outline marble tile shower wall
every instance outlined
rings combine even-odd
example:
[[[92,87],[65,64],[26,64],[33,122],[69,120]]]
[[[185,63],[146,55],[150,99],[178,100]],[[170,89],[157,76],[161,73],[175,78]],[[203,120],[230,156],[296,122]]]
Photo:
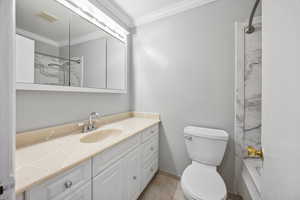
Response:
[[[252,34],[245,34],[245,52],[244,85],[245,89],[244,90],[244,134],[243,141],[245,147],[250,145],[259,148],[261,147],[261,94],[262,88],[261,84],[262,80],[262,37],[261,26],[257,26],[256,31]]]
[[[236,152],[236,156],[240,158],[244,158],[245,154],[246,147],[250,145],[259,148],[261,147],[261,101],[262,63],[261,59],[262,55],[262,39],[261,24],[255,24],[256,30],[253,34],[244,34],[244,65],[240,65],[237,69],[236,94],[236,116],[235,132]]]
[[[244,41],[239,41],[239,43],[243,43],[243,51],[239,57],[239,59],[244,61],[239,63],[239,65],[236,70],[236,79],[235,118],[235,187],[234,185],[236,191],[239,186],[241,175],[242,161],[246,155],[246,146],[253,146],[257,148],[261,148],[261,93],[262,89],[261,85],[262,79],[262,31],[261,23],[259,23],[254,25],[256,29],[254,33],[250,34],[246,34],[242,37]]]
[[[76,87],[81,86],[82,74],[81,75],[82,68],[81,70],[82,65],[75,62],[71,61],[71,66],[69,66],[69,61],[62,60],[58,58],[48,56],[36,53],[35,56],[35,71],[34,82],[38,84],[58,85],[67,86],[70,84]],[[69,79],[70,75],[71,77],[70,83],[69,84]]]

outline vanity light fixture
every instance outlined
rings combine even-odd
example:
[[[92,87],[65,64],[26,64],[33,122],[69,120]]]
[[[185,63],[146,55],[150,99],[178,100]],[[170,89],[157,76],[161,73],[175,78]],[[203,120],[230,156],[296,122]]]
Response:
[[[87,0],[55,0],[59,3],[63,5],[82,17],[99,27],[103,30],[122,41],[123,42],[127,43],[127,35],[130,33],[122,27],[111,18],[91,3]]]

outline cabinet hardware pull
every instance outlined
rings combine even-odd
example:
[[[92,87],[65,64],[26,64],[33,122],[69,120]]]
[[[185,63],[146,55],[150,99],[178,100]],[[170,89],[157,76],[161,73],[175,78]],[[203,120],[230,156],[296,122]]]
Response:
[[[3,185],[1,185],[0,188],[0,195],[3,195],[4,194],[4,190],[5,190]]]
[[[7,191],[15,188],[15,179],[13,177],[9,177],[9,178],[8,182],[4,183],[0,183],[0,196],[5,195],[3,194]],[[2,199],[1,196],[0,199]]]
[[[133,180],[136,180],[138,178],[135,176],[133,176]]]
[[[73,183],[71,182],[73,181],[69,181],[65,182],[64,186],[65,184],[65,188],[67,188],[67,189],[71,187]]]

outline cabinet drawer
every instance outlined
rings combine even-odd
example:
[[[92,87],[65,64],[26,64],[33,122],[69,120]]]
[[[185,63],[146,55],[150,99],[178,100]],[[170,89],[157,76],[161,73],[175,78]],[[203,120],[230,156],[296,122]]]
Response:
[[[142,137],[142,142],[146,142],[152,135],[157,134],[158,134],[159,130],[159,125],[157,124],[149,128],[144,131],[143,130]]]
[[[71,193],[74,189],[78,189],[80,187],[85,183],[91,179],[91,160],[88,161],[83,163],[58,176],[43,183],[34,187],[30,190],[26,192],[26,200],[54,200],[62,198]]]
[[[153,157],[149,163],[149,164],[142,168],[142,191],[143,191],[150,181],[158,169],[158,160],[156,155],[154,156]]]
[[[92,200],[92,194],[91,185],[91,181],[89,182],[75,191],[71,191],[73,192],[69,195],[68,196],[57,199],[55,200]]]
[[[158,141],[158,133],[156,133],[156,134],[152,136],[152,138],[147,141],[147,142],[143,144],[142,149],[142,164],[145,165],[147,160],[151,157],[158,152],[158,147],[159,149],[158,144],[159,146]]]
[[[135,148],[140,144],[140,134],[138,134],[118,144],[93,157],[93,176],[95,176],[109,166],[110,166],[126,154]]]

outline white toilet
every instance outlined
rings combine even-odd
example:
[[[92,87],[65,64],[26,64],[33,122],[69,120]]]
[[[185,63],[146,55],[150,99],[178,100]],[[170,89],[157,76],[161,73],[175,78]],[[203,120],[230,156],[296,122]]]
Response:
[[[192,160],[192,164],[187,167],[184,171],[181,180],[181,184],[183,192],[187,200],[226,200],[227,192],[225,184],[222,178],[217,171],[216,168],[221,162],[223,158],[225,151],[228,139],[228,135],[225,131],[221,130],[189,126],[184,129],[184,136],[185,142],[187,149],[189,155]]]

